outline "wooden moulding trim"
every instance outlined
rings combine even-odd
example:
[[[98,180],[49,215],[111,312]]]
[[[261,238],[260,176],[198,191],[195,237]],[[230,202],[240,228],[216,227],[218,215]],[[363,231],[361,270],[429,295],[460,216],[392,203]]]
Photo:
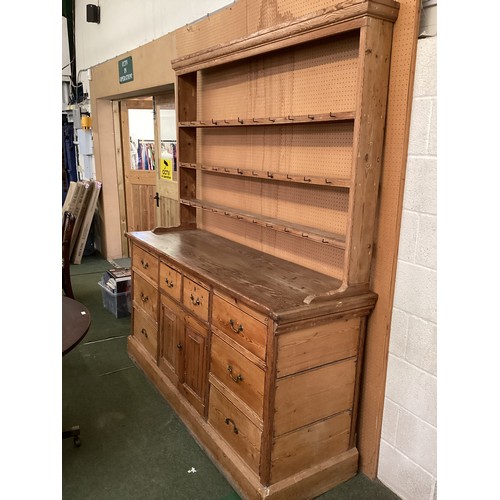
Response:
[[[295,329],[306,312],[310,312],[312,307],[314,307],[314,313],[321,322],[326,322],[349,317],[356,315],[368,315],[373,309],[377,300],[377,295],[371,292],[361,295],[357,295],[349,297],[342,297],[341,292],[334,303],[330,300],[313,302],[309,305],[305,305],[286,312],[277,312],[273,317],[278,326],[275,333],[278,335],[289,331],[289,328]],[[288,326],[289,322],[293,324]],[[333,294],[330,299],[334,298]]]
[[[358,469],[358,452],[356,448],[351,449],[315,466],[311,467],[278,482],[264,489],[261,495],[263,499],[282,500],[288,500],[291,498],[314,498],[355,476]]]
[[[205,172],[223,175],[229,175],[261,179],[268,181],[290,182],[294,183],[310,185],[317,185],[335,188],[340,188],[349,189],[351,185],[351,180],[340,178],[313,176],[308,176],[278,172],[265,171],[222,167],[191,163],[185,163],[179,162],[179,168],[187,168]]]
[[[217,65],[242,59],[270,51],[295,45],[316,39],[360,28],[365,22],[364,16],[370,16],[394,22],[397,18],[399,10],[399,3],[388,0],[347,0],[337,5],[257,32],[245,37],[185,56],[172,60],[172,68],[179,74],[191,72]]]
[[[267,217],[203,201],[194,199],[190,200],[184,199],[180,199],[180,204],[202,209],[216,214],[228,216],[232,218],[252,223],[280,232],[286,233],[293,236],[307,238],[312,241],[333,246],[341,249],[345,249],[345,237],[341,235],[324,231],[306,226],[302,226],[277,219]]]

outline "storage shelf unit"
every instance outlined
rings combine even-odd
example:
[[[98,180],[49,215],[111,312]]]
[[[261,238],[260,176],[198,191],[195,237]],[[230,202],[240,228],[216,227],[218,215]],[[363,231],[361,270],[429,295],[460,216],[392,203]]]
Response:
[[[366,321],[378,298],[368,289],[384,131],[393,25],[400,5],[390,0],[348,0],[334,7],[171,61],[176,73],[180,217],[181,227],[127,234],[132,244],[133,295],[133,332],[129,339],[129,353],[160,390],[202,446],[243,498],[259,499],[314,498],[357,473],[356,425]]]
[[[343,281],[343,288],[355,287],[368,289],[378,186],[381,161],[393,21],[397,18],[398,6],[393,1],[354,1],[257,33],[245,38],[177,59],[172,64],[177,73],[181,224],[194,223],[207,230],[248,245],[248,228],[233,226],[229,235],[222,215],[244,223],[258,224],[263,232],[255,238],[267,242],[273,239],[270,232],[276,231],[286,236],[265,247],[273,254],[322,271]],[[343,252],[333,259],[328,253],[317,263],[318,251],[310,246],[315,243],[330,244]],[[303,237],[303,247],[292,250],[297,244],[296,235]],[[299,230],[288,230],[295,224]]]

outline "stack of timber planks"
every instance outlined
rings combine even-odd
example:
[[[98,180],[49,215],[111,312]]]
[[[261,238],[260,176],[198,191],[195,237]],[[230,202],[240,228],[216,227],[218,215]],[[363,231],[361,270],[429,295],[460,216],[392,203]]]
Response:
[[[90,230],[102,184],[102,182],[91,180],[77,182],[71,181],[65,201],[62,208],[62,215],[66,211],[73,213],[76,219],[70,246],[71,263],[76,264],[81,263],[86,243]]]

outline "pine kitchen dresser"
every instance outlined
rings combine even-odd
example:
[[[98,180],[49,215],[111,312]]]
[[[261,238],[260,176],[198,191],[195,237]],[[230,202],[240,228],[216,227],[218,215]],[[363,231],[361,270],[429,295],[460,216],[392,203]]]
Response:
[[[378,299],[369,284],[386,108],[392,31],[399,5],[389,0],[348,0],[340,5],[171,61],[177,76],[178,153],[181,226],[128,233],[132,259],[132,332],[128,344],[129,354],[168,401],[201,446],[244,499],[303,499],[315,497],[357,474],[356,419],[366,322]]]

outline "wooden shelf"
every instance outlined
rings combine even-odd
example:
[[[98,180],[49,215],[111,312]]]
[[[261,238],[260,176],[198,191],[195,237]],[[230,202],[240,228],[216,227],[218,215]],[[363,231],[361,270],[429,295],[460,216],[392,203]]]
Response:
[[[288,116],[251,118],[223,119],[212,119],[209,121],[185,121],[177,123],[179,127],[188,128],[192,127],[197,128],[222,127],[252,126],[273,125],[287,125],[313,123],[338,122],[345,121],[353,121],[356,114],[352,111],[344,112],[302,115],[298,116]]]
[[[321,230],[307,226],[300,225],[281,220],[260,215],[200,200],[194,199],[189,200],[185,199],[180,199],[180,204],[189,206],[236,219],[256,224],[262,227],[268,228],[294,236],[308,239],[320,243],[334,246],[335,248],[345,249],[345,237],[342,235]]]
[[[254,178],[270,181],[280,181],[309,185],[327,186],[328,187],[349,189],[352,181],[348,179],[318,176],[291,174],[276,172],[224,167],[213,166],[191,163],[181,163],[178,164],[180,168],[186,168],[210,173],[214,173],[222,175],[230,175],[243,177]]]

